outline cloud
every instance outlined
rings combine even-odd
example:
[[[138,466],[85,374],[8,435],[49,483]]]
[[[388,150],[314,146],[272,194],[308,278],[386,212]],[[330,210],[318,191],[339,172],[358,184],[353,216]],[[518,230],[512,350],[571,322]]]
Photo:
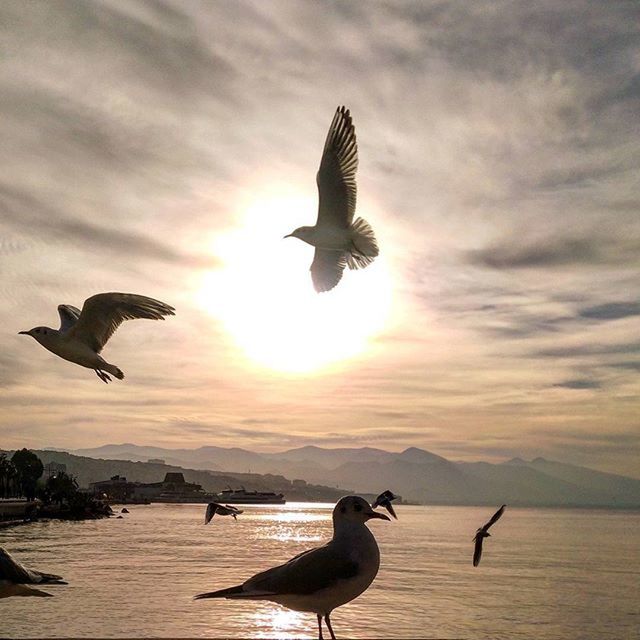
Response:
[[[587,379],[573,379],[553,384],[552,386],[562,388],[577,390],[592,389],[598,389],[602,387],[601,383],[595,380]]]
[[[613,303],[607,303],[584,308],[579,311],[579,316],[583,318],[599,320],[613,320],[636,316],[640,315],[640,303],[636,302],[617,302]]]

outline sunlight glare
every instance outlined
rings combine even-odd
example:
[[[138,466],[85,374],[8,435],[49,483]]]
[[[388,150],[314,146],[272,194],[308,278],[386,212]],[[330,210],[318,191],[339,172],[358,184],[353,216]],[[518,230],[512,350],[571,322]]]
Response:
[[[381,332],[389,315],[391,299],[391,278],[383,255],[363,271],[345,271],[342,281],[330,292],[318,294],[313,289],[309,269],[313,256],[313,248],[297,239],[282,237],[297,227],[315,222],[316,199],[281,189],[277,192],[257,193],[240,217],[242,225],[214,237],[211,250],[222,266],[206,274],[199,290],[199,303],[210,313],[221,321],[228,332],[255,363],[273,370],[285,372],[311,372],[354,356],[366,349],[369,340]]]

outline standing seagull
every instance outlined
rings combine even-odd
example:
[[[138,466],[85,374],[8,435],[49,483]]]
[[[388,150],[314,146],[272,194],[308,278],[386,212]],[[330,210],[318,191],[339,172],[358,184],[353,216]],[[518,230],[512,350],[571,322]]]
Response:
[[[286,237],[296,237],[315,247],[315,255],[310,269],[314,287],[317,292],[328,291],[335,287],[341,279],[345,265],[352,269],[363,268],[370,264],[379,252],[374,232],[368,223],[360,217],[353,221],[356,207],[356,183],[355,178],[358,162],[356,135],[349,110],[342,106],[337,109],[327,136],[319,170],[316,177],[319,193],[319,207],[316,225],[299,227]]]
[[[58,305],[58,311],[61,321],[59,330],[41,326],[18,333],[31,336],[48,350],[66,360],[94,370],[100,379],[106,383],[111,382],[110,373],[120,380],[124,378],[123,372],[116,366],[108,363],[99,355],[106,343],[124,320],[143,318],[161,320],[168,315],[174,315],[174,308],[160,301],[141,295],[111,292],[94,295],[86,300],[81,311],[70,305]]]
[[[389,490],[386,490],[377,497],[372,505],[373,510],[379,506],[382,506],[392,515],[394,519],[398,519],[394,509],[392,505],[392,501],[398,497]]]
[[[49,583],[52,584],[67,584],[61,577],[53,574],[49,574],[26,568],[19,563],[4,549],[0,547],[0,598],[7,597],[14,595],[26,596],[28,595],[46,597],[52,595],[45,592],[22,586],[35,584],[40,585]]]
[[[236,521],[238,515],[244,512],[230,505],[222,505],[218,503],[213,502],[208,504],[205,515],[205,525],[208,524],[216,513],[222,516],[226,516],[231,515]]]
[[[474,539],[475,544],[473,560],[473,567],[478,566],[481,558],[483,539],[492,535],[488,533],[488,530],[502,515],[505,509],[506,505],[503,504],[494,514],[489,521],[480,528],[478,528]]]
[[[197,595],[195,599],[214,598],[268,600],[297,611],[312,612],[317,615],[319,634],[319,639],[322,640],[322,618],[324,617],[331,636],[335,640],[335,635],[331,626],[330,615],[334,609],[354,599],[368,588],[378,572],[380,557],[376,540],[364,523],[371,518],[390,520],[386,515],[374,511],[362,497],[348,496],[340,499],[333,510],[333,538],[323,546],[299,554],[286,563],[257,574],[239,586]]]

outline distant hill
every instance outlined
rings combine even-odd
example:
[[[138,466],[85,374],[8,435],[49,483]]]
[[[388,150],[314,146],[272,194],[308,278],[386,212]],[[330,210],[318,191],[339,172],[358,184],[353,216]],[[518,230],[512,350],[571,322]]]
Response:
[[[307,483],[299,478],[295,483],[281,475],[265,474],[230,473],[184,468],[179,466],[138,461],[96,458],[81,456],[58,450],[33,450],[45,465],[52,462],[65,464],[68,472],[74,475],[81,487],[88,487],[90,483],[108,479],[115,475],[125,476],[129,481],[148,482],[157,482],[163,479],[167,472],[182,472],[186,481],[200,484],[206,492],[218,492],[228,487],[237,488],[243,486],[248,490],[283,492],[289,501],[310,501],[333,502],[352,491],[343,488],[329,487]]]
[[[208,446],[192,449],[173,449],[143,446],[127,443],[73,451],[85,457],[143,461],[153,458],[162,458],[169,465],[233,474],[239,478],[241,473],[269,474],[292,479],[301,479],[313,484],[348,487],[357,492],[376,493],[388,488],[412,501],[437,504],[498,504],[504,502],[514,505],[557,506],[640,507],[640,480],[540,458],[530,461],[516,458],[501,464],[453,462],[426,450],[412,447],[400,452],[392,452],[375,448],[327,448],[308,446],[275,453],[258,453],[243,449]]]

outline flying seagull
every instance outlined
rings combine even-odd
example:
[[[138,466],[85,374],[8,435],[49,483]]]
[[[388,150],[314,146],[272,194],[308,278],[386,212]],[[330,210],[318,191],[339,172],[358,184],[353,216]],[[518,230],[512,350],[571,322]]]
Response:
[[[505,509],[506,505],[503,504],[494,514],[488,522],[481,527],[477,529],[476,533],[473,539],[475,543],[473,562],[473,567],[478,566],[481,558],[483,539],[492,535],[488,533],[488,530],[502,515]]]
[[[230,505],[223,505],[213,502],[208,504],[206,511],[205,518],[205,524],[209,523],[215,514],[226,516],[230,515],[237,521],[237,515],[244,513],[243,512],[235,507]]]
[[[314,287],[317,292],[324,292],[333,289],[341,279],[345,265],[352,269],[364,268],[372,262],[379,252],[373,229],[364,219],[358,218],[354,221],[356,202],[356,183],[355,178],[358,162],[356,135],[349,110],[342,106],[337,109],[327,136],[319,169],[316,177],[319,193],[319,207],[316,225],[299,227],[286,237],[296,237],[315,247],[315,255],[310,269]]]
[[[141,295],[111,292],[94,295],[86,300],[81,311],[72,305],[58,305],[61,325],[58,330],[42,326],[36,327],[28,331],[20,331],[19,334],[30,335],[46,349],[66,360],[94,370],[100,379],[106,383],[111,381],[109,373],[121,380],[124,376],[123,372],[116,366],[106,362],[99,354],[109,339],[124,320],[143,318],[163,320],[165,316],[174,315],[174,308],[160,301]]]
[[[12,596],[12,595],[49,597],[52,595],[37,589],[22,586],[24,585],[67,584],[60,576],[46,573],[27,568],[19,563],[4,549],[0,547],[0,598]]]
[[[378,496],[372,505],[373,510],[379,506],[382,506],[392,515],[394,519],[397,519],[397,516],[393,507],[391,503],[398,497],[389,490],[386,490]]]
[[[340,499],[333,510],[333,537],[327,544],[300,554],[283,564],[257,574],[240,585],[217,591],[197,595],[195,599],[214,598],[268,600],[297,611],[314,612],[317,617],[320,640],[322,640],[322,618],[324,617],[332,639],[336,637],[331,626],[330,615],[334,609],[354,599],[368,588],[378,572],[380,557],[376,540],[364,523],[371,518],[390,520],[386,515],[373,511],[368,503],[360,496],[348,496]]]

